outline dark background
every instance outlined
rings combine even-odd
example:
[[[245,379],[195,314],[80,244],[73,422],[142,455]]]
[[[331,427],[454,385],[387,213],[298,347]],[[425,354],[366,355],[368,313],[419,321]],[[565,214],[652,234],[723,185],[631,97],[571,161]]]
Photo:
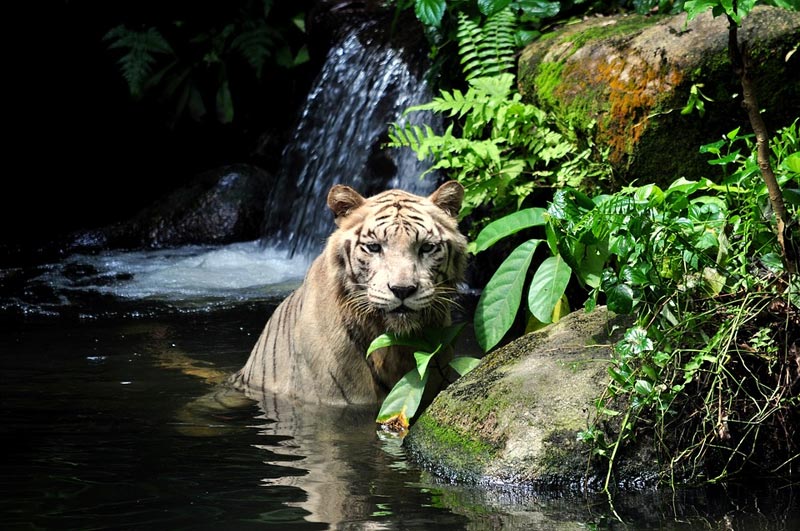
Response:
[[[269,72],[259,88],[257,108],[238,108],[234,125],[222,125],[210,119],[200,124],[187,119],[170,126],[166,110],[150,101],[134,102],[116,63],[119,55],[109,50],[102,37],[116,24],[147,25],[166,24],[188,13],[202,17],[219,17],[224,1],[208,4],[179,1],[160,2],[150,1],[53,0],[24,3],[6,11],[4,40],[5,161],[0,198],[0,242],[7,247],[35,245],[52,240],[79,229],[95,227],[126,218],[197,173],[219,165],[236,162],[260,162],[253,153],[260,134],[271,131],[278,137],[290,128],[297,106],[302,102],[314,73],[311,65],[288,71]]]

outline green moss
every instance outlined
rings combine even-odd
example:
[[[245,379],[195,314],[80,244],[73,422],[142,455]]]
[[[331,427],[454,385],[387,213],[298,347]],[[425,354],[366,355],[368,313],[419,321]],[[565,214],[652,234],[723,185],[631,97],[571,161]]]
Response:
[[[493,446],[454,427],[451,422],[441,422],[425,412],[412,427],[410,433],[405,442],[410,450],[423,465],[433,470],[439,476],[465,481],[476,481],[481,477],[486,467],[497,454],[497,450]]]
[[[560,85],[561,80],[561,76],[564,66],[564,62],[543,62],[538,65],[536,72],[533,78],[533,85],[535,88],[537,100],[543,104],[556,108],[559,106],[559,102],[554,93],[556,88]]]
[[[619,35],[624,35],[629,36],[638,30],[647,28],[654,25],[664,18],[664,16],[654,16],[630,15],[616,19],[616,23],[610,24],[600,24],[589,27],[582,31],[576,33],[572,39],[563,39],[563,41],[569,40],[573,43],[572,53],[584,46],[587,42],[610,38]]]

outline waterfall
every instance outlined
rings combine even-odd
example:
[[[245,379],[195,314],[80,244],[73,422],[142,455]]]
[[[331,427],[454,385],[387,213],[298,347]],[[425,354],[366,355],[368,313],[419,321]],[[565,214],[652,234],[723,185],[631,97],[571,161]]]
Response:
[[[333,184],[347,184],[366,196],[394,187],[422,195],[433,191],[433,175],[421,181],[420,176],[430,164],[418,161],[412,150],[384,148],[389,123],[400,121],[406,107],[430,101],[431,91],[423,75],[414,72],[404,59],[402,50],[392,46],[371,23],[363,23],[348,31],[329,51],[324,64],[309,94],[289,143],[284,150],[278,184],[267,206],[263,243],[287,248],[291,256],[297,253],[308,255],[319,253],[334,226],[326,202],[327,192]],[[435,119],[430,113],[414,113],[410,121],[430,123]]]

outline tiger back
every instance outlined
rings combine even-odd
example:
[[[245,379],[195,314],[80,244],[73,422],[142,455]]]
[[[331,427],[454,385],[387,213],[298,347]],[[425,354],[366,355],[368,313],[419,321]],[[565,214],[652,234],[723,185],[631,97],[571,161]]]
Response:
[[[380,402],[403,375],[415,367],[413,352],[406,347],[394,346],[378,350],[366,359],[366,350],[370,342],[381,333],[411,334],[427,326],[449,325],[451,304],[456,294],[456,286],[463,278],[466,261],[466,238],[458,231],[457,217],[465,191],[459,183],[450,180],[426,198],[398,190],[391,190],[366,198],[348,186],[336,185],[329,192],[327,202],[335,217],[337,228],[329,238],[323,252],[312,263],[302,285],[278,306],[264,328],[244,367],[231,377],[233,385],[259,400],[274,393],[312,403],[341,404],[368,404]],[[444,368],[431,367],[434,378],[443,374]],[[446,365],[447,360],[437,357],[433,361]]]

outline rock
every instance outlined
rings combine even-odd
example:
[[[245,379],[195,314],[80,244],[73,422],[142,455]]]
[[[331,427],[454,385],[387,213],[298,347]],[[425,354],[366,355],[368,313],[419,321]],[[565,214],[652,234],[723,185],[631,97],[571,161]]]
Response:
[[[487,485],[512,485],[544,490],[584,491],[602,485],[606,469],[599,463],[588,469],[590,446],[577,440],[577,433],[585,429],[594,410],[593,401],[600,396],[608,381],[607,368],[612,346],[631,323],[630,317],[613,315],[603,306],[590,313],[573,312],[555,324],[529,334],[486,356],[477,368],[458,380],[439,395],[411,428],[406,443],[415,459],[436,474],[452,480]],[[620,486],[639,486],[655,478],[654,462],[644,443],[640,448],[620,459],[615,469]]]
[[[563,28],[532,44],[523,51],[519,63],[520,90],[525,99],[556,115],[565,123],[571,124],[594,140],[600,148],[608,147],[610,160],[623,180],[642,178],[670,181],[679,176],[694,178],[710,173],[706,155],[699,153],[698,146],[715,141],[738,126],[750,133],[746,113],[741,106],[741,86],[732,72],[727,54],[728,24],[724,16],[713,18],[708,11],[686,24],[686,14],[665,17],[634,15],[592,18]],[[787,57],[800,40],[800,13],[767,6],[757,6],[745,19],[738,40],[745,43],[752,60],[751,74],[756,84],[759,103],[771,132],[792,122],[800,105],[800,52]],[[705,114],[682,115],[680,111],[688,102],[691,86],[702,83],[701,92],[714,100],[705,104]]]
[[[268,194],[274,180],[272,176],[258,167],[242,164],[221,167],[198,175],[188,184],[142,210],[129,220],[96,230],[81,233],[73,237],[71,249],[102,248],[159,248],[195,244],[224,244],[239,241],[250,241],[259,238]]]

